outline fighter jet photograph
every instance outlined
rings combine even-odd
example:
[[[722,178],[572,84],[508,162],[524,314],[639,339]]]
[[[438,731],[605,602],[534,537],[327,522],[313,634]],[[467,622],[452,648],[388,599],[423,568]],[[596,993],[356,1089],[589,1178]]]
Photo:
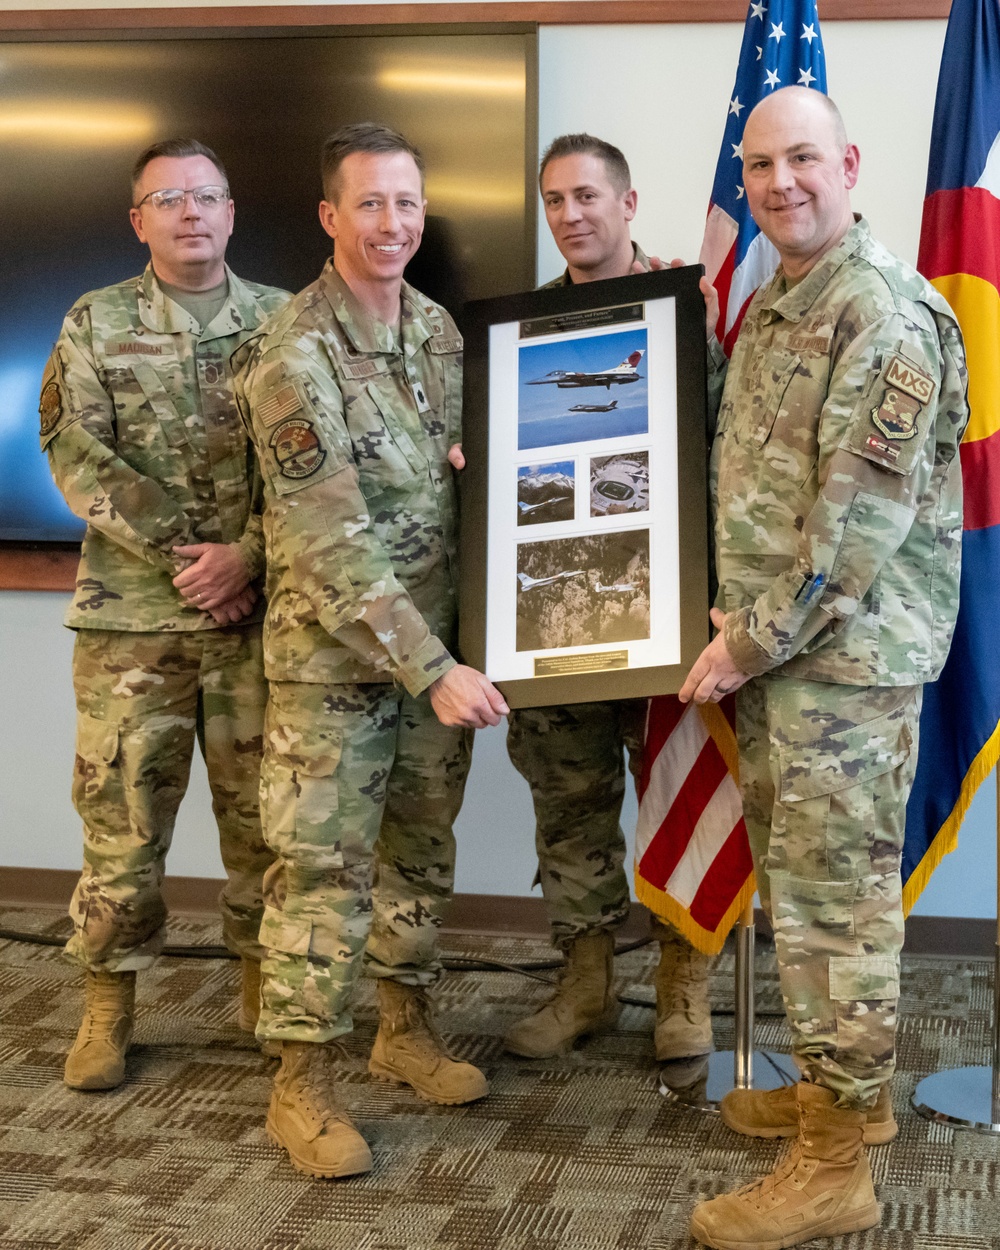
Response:
[[[521,593],[543,586],[551,585],[563,579],[575,577],[584,575],[584,570],[575,570],[562,572],[547,577],[539,578],[532,578],[522,571],[517,574]]]
[[[521,465],[517,471],[517,525],[521,526],[573,520],[575,508],[575,462],[571,460],[544,464]]]
[[[636,371],[644,353],[644,350],[635,350],[628,355],[625,360],[615,367],[596,372],[588,372],[555,370],[543,377],[529,381],[528,385],[555,385],[560,388],[578,388],[604,386],[610,391],[612,385],[621,385],[634,383],[640,380],[640,374]],[[577,411],[610,411],[610,408],[590,407],[581,407]]]
[[[526,342],[518,347],[517,417],[519,451],[591,441],[644,436],[648,431],[649,374],[657,362],[650,362],[646,327],[627,329],[615,329],[572,337],[560,336],[554,341]],[[591,403],[586,395],[579,395],[581,403],[568,405],[567,389],[576,391],[591,390]],[[614,388],[616,395],[604,402],[598,392]]]
[[[649,568],[649,529],[640,529],[525,542],[517,544],[516,651],[531,651],[642,639],[650,637]]]
[[[609,412],[615,410],[619,402],[615,400],[607,405],[587,404],[580,404],[571,406],[568,410],[570,412],[593,413],[600,413]]]
[[[649,507],[649,451],[637,451],[601,457],[593,457],[590,462],[590,513],[592,517],[607,516],[633,512],[647,511]]]

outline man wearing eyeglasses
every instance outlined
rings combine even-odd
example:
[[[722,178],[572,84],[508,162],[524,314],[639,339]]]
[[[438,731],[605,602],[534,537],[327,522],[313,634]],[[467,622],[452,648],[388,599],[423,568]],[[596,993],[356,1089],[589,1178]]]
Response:
[[[40,402],[41,440],[57,484],[73,511],[87,522],[75,592],[65,623],[76,632],[74,680],[78,714],[73,801],[84,822],[84,868],[70,907],[75,929],[65,954],[86,970],[86,1010],[65,1065],[65,1083],[77,1089],[109,1089],[121,1084],[132,1030],[136,971],[149,966],[161,947],[166,910],[160,888],[178,806],[186,790],[195,737],[205,758],[228,879],[220,899],[226,944],[243,959],[242,1028],[255,1028],[259,997],[262,876],[272,858],[261,837],[257,793],[265,703],[259,586],[264,564],[259,472],[233,400],[229,356],[288,298],[287,292],[239,280],[224,263],[235,214],[223,166],[211,150],[193,139],[160,142],[142,153],[133,168],[131,224],[151,255],[143,275],[84,296],[71,308],[44,373]]]

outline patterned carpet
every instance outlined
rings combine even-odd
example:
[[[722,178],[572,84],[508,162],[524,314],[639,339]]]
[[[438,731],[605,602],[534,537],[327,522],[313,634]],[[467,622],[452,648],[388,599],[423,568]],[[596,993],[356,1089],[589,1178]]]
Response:
[[[71,1092],[61,1081],[62,1061],[80,1018],[79,977],[55,949],[0,941],[0,1250],[669,1250],[693,1246],[686,1224],[693,1203],[768,1170],[777,1147],[737,1138],[715,1118],[661,1099],[651,1041],[652,1011],[627,1005],[617,1029],[558,1061],[522,1061],[504,1053],[500,1040],[506,1025],[546,995],[544,985],[513,973],[451,972],[439,992],[439,1022],[456,1052],[484,1067],[493,1083],[489,1099],[468,1108],[432,1107],[403,1089],[369,1079],[365,1065],[375,1026],[373,987],[363,984],[352,1037],[340,1069],[347,1102],[374,1150],[375,1171],[353,1181],[312,1181],[297,1174],[265,1137],[262,1124],[273,1065],[235,1025],[237,965],[229,961],[167,958],[140,979],[137,1037],[125,1085],[110,1093]],[[946,1066],[987,1062],[990,1009],[990,963],[911,957],[904,964],[904,1000],[894,1100],[902,1131],[894,1144],[871,1151],[884,1212],[882,1229],[814,1245],[863,1250],[1000,1250],[1000,1139],[936,1126],[914,1115],[908,1101],[917,1078]],[[537,941],[445,935],[453,954],[511,962],[542,958],[551,952]],[[618,957],[620,991],[651,1003],[652,947]],[[6,909],[0,926],[58,934],[65,921],[50,911]],[[758,1005],[764,1012],[778,1007],[772,953],[765,947],[758,955]],[[218,942],[216,927],[201,918],[174,918],[172,942]],[[721,1014],[732,1002],[732,960],[724,954],[715,973],[712,999]],[[761,1020],[757,1043],[782,1050],[783,1024],[774,1017]],[[715,1019],[717,1046],[732,1046],[731,1016]]]

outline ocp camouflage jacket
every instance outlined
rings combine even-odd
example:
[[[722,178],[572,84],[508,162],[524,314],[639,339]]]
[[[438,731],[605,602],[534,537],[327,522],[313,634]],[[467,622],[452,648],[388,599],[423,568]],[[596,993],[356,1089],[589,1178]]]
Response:
[[[399,682],[415,696],[456,663],[451,656],[456,627],[457,496],[447,449],[461,439],[461,339],[449,313],[403,283],[401,340],[365,310],[329,261],[318,280],[297,295],[252,347],[240,380],[240,405],[259,456],[264,484],[268,611],[265,623],[265,668],[271,680],[331,683]]]
[[[187,605],[171,581],[184,564],[171,552],[174,545],[209,542],[238,544],[252,579],[264,572],[260,508],[252,508],[252,494],[261,492],[253,454],[233,399],[230,355],[290,296],[277,289],[241,281],[227,269],[230,298],[203,333],[197,321],[163,292],[150,265],[142,276],[84,295],[69,311],[44,373],[40,402],[41,438],[55,481],[73,512],[87,522],[75,593],[65,620],[70,627],[131,631],[198,630],[218,627],[211,615]]]
[[[947,303],[922,277],[870,238],[867,223],[860,219],[799,283],[789,287],[781,270],[752,300],[729,365],[712,455],[720,606],[728,613],[726,646],[741,669],[753,674],[775,669],[796,677],[858,685],[909,685],[937,677],[949,650],[958,607],[962,520],[962,483],[958,446],[968,418],[964,351],[959,327]]]

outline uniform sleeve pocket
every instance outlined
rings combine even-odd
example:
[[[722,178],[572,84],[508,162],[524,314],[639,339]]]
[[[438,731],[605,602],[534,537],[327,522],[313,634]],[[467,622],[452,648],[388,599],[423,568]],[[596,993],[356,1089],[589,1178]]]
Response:
[[[113,764],[118,754],[119,742],[119,725],[115,722],[102,721],[85,713],[78,718],[76,745],[76,754],[88,763],[108,766]]]
[[[892,956],[832,956],[829,960],[829,989],[830,999],[835,1002],[875,1001],[899,998],[899,971],[897,962]]]
[[[805,744],[798,744],[780,749],[781,802],[793,802],[811,799],[862,784],[899,767],[908,757],[912,748],[912,736],[908,724],[897,716],[887,715]]]

